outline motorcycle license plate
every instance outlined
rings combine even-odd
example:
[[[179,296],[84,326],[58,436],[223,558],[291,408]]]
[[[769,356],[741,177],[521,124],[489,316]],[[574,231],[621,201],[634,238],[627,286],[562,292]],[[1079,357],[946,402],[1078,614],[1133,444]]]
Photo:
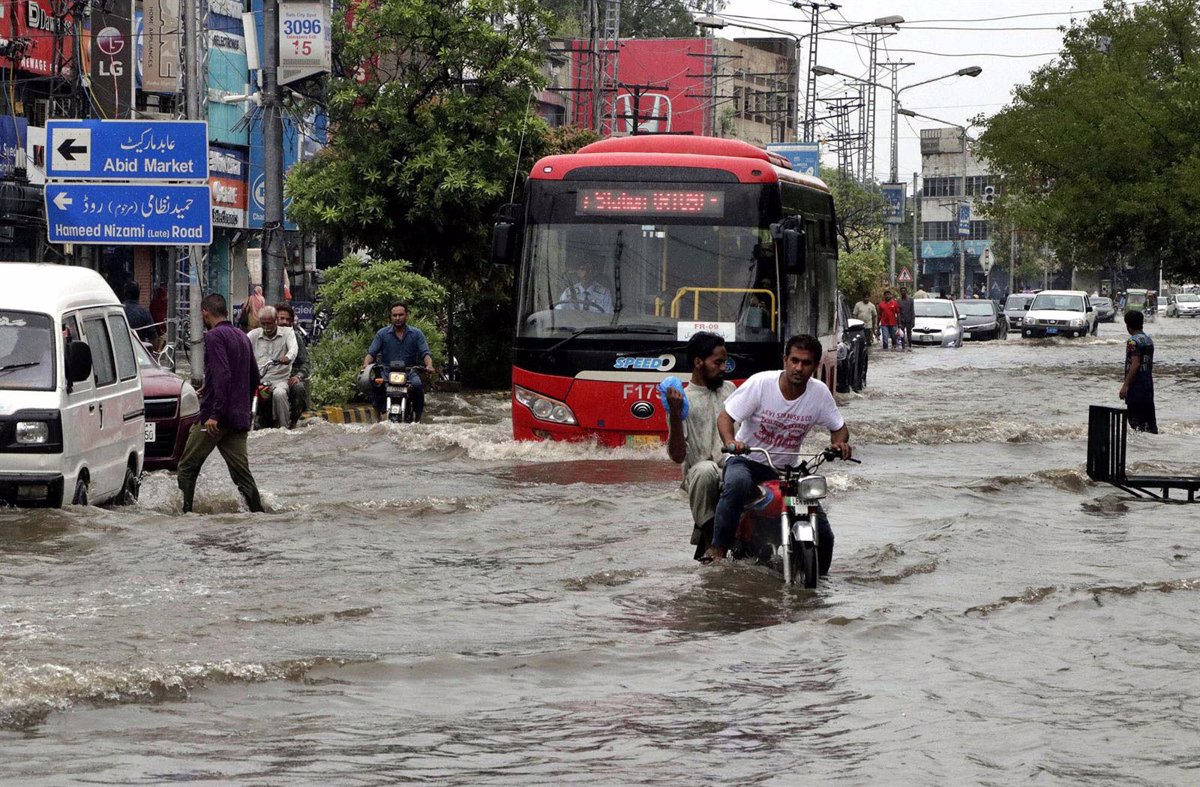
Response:
[[[144,442],[151,443],[156,440],[156,423],[150,422],[146,422],[144,425]]]
[[[1054,335],[1058,333],[1058,328],[1048,327],[1050,328],[1046,328],[1046,335]]]

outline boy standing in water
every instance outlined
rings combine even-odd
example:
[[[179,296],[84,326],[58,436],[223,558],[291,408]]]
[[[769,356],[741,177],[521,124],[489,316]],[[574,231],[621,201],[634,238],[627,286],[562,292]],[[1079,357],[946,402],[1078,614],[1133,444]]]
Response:
[[[1138,431],[1157,433],[1152,374],[1154,347],[1152,339],[1143,331],[1144,319],[1143,313],[1138,311],[1127,311],[1123,317],[1130,336],[1126,344],[1125,373],[1119,397],[1126,401],[1128,425]]]

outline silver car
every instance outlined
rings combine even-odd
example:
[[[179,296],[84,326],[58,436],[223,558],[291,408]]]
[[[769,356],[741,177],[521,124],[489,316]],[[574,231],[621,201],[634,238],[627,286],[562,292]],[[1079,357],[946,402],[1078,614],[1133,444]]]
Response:
[[[1003,312],[1010,328],[1019,330],[1025,315],[1036,294],[1032,293],[1016,293],[1008,296],[1005,302]]]
[[[1192,293],[1180,293],[1168,297],[1165,314],[1169,317],[1195,317],[1200,316],[1200,295]]]

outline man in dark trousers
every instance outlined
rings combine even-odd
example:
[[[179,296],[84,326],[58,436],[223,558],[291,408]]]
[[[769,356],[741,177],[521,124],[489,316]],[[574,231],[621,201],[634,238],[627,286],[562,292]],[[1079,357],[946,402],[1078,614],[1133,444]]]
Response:
[[[913,300],[908,297],[906,288],[900,288],[898,331],[898,336],[901,340],[906,351],[912,352],[912,331],[915,325],[915,305]]]
[[[201,302],[201,315],[205,326],[204,351],[205,380],[200,392],[201,400],[199,423],[191,427],[178,470],[178,484],[183,494],[183,512],[191,512],[197,478],[204,462],[214,449],[220,450],[232,478],[252,512],[263,512],[260,495],[249,466],[247,440],[252,421],[251,404],[258,382],[258,374],[251,345],[247,336],[229,322],[227,304],[222,295],[209,294]]]
[[[1126,343],[1125,372],[1122,386],[1119,391],[1119,398],[1126,402],[1129,427],[1137,431],[1157,433],[1152,372],[1154,351],[1153,341],[1144,331],[1144,315],[1138,311],[1127,311],[1123,317],[1130,337]]]
[[[140,304],[140,286],[135,282],[131,281],[126,283],[123,289],[124,300],[122,304],[129,326],[144,344],[152,344],[158,337],[160,332],[153,319],[149,309]]]

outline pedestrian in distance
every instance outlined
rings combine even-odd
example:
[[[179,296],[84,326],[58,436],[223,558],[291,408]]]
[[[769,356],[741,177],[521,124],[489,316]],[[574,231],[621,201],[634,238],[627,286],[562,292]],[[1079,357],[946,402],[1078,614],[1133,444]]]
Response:
[[[879,316],[877,308],[869,299],[868,293],[864,292],[860,301],[855,304],[852,311],[852,316],[864,323],[869,345],[873,343],[879,330]]]
[[[427,339],[420,329],[406,324],[409,314],[407,303],[396,301],[390,308],[391,325],[379,330],[375,335],[364,359],[362,368],[364,372],[377,362],[388,369],[394,361],[403,364],[406,368],[423,364],[425,371],[432,376],[435,370]],[[410,372],[407,377],[412,405],[414,421],[420,421],[424,409],[425,399],[423,382],[416,372]],[[386,389],[382,386],[376,386],[373,391],[373,402],[380,422],[386,418]]]
[[[123,288],[124,299],[122,305],[130,329],[134,331],[140,341],[144,344],[152,346],[159,336],[159,330],[156,325],[149,309],[140,303],[140,287],[136,282],[130,281]]]
[[[916,299],[925,299],[929,297],[928,293],[922,288],[918,287],[915,293],[914,291],[913,298]]]
[[[915,325],[915,306],[913,300],[908,297],[906,288],[901,287],[900,291],[899,308],[899,333],[902,339],[904,348],[907,352],[912,352],[912,332]]]
[[[714,333],[698,332],[689,339],[685,353],[693,372],[685,390],[672,387],[665,388],[668,416],[667,454],[674,462],[683,466],[681,486],[687,493],[694,524],[691,542],[696,548],[694,559],[702,558],[712,538],[712,530],[721,483],[721,469],[725,463],[717,421],[725,402],[737,388],[724,378],[728,356],[723,337]]]
[[[249,466],[247,440],[251,425],[251,403],[260,379],[248,337],[229,322],[227,305],[223,296],[214,293],[206,296],[201,303],[201,318],[207,330],[204,336],[204,358],[205,380],[200,392],[201,403],[199,422],[191,427],[179,465],[177,481],[183,496],[183,513],[192,512],[196,482],[202,466],[214,448],[220,452],[234,482],[252,512],[264,511],[258,489]]]
[[[1123,316],[1130,338],[1126,341],[1125,373],[1118,397],[1126,402],[1128,425],[1135,430],[1158,434],[1155,411],[1152,372],[1154,349],[1153,340],[1143,331],[1144,315],[1138,311],[1131,310]]]
[[[262,287],[256,284],[251,293],[242,304],[238,327],[247,332],[259,327],[258,314],[266,305]]]
[[[899,305],[894,299],[890,290],[885,290],[883,300],[878,307],[880,327],[882,339],[882,346],[884,350],[892,349],[896,351],[900,349],[897,343],[900,311]]]

